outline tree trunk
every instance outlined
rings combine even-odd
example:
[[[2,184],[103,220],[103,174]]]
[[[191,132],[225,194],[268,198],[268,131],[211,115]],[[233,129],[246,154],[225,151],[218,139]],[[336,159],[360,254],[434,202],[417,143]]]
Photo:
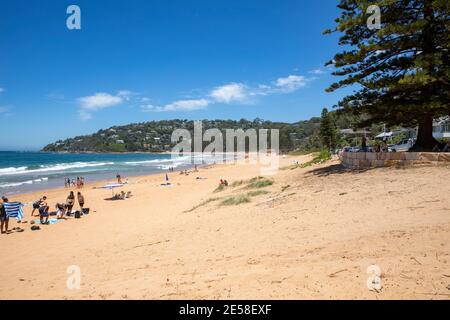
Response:
[[[419,123],[417,139],[416,143],[410,151],[432,151],[435,146],[439,143],[433,136],[433,116],[427,116],[422,119]]]

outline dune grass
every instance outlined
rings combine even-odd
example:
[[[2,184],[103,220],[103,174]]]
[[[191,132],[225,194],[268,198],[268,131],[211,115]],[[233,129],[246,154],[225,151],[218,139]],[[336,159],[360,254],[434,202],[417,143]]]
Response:
[[[220,206],[234,206],[242,204],[251,202],[251,200],[249,196],[245,195],[237,195],[235,196],[231,196],[224,199],[220,204]]]
[[[254,197],[270,193],[269,191],[265,190],[254,190],[256,191],[251,191],[247,193],[247,196],[252,197]]]
[[[307,162],[300,165],[301,168],[305,168],[315,164],[322,163],[331,159],[331,153],[327,150],[323,150],[315,154],[313,159],[312,160]]]
[[[226,187],[222,184],[220,184],[214,191],[214,193],[217,193],[223,191],[225,188]]]
[[[247,185],[246,186],[247,189],[258,189],[267,187],[273,185],[273,181],[263,177],[258,177],[251,179]]]
[[[208,204],[212,202],[218,201],[218,200],[222,198],[210,198],[204,201],[203,202],[187,211],[184,212],[189,213],[194,211],[199,208]]]

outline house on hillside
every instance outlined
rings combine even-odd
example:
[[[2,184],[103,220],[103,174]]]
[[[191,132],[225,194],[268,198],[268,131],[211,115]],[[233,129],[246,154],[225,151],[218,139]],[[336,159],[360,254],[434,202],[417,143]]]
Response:
[[[448,117],[444,117],[434,121],[433,126],[433,134],[434,138],[439,139],[445,138],[449,139],[450,137],[450,116]]]

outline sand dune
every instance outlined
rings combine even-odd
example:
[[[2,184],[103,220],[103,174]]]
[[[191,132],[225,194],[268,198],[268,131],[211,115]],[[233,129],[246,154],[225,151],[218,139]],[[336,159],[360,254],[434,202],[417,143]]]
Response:
[[[363,172],[350,172],[342,169],[336,161],[310,167],[293,169],[287,167],[295,160],[302,162],[309,160],[309,156],[281,158],[282,170],[272,178],[274,184],[260,189],[246,189],[247,180],[260,175],[259,166],[249,164],[217,165],[186,176],[175,173],[169,174],[173,187],[162,187],[163,175],[132,178],[123,191],[133,191],[134,197],[125,201],[104,201],[111,191],[91,188],[100,184],[89,185],[84,191],[87,203],[93,212],[79,220],[71,219],[31,232],[27,223],[24,232],[0,236],[1,254],[0,299],[317,299],[450,299],[450,171],[448,167],[426,167],[407,169],[376,169]],[[80,266],[82,283],[80,290],[68,290],[67,285],[67,266]],[[367,288],[367,269],[372,264],[380,267],[382,288],[376,291]],[[220,204],[230,196],[244,195],[256,190],[266,190],[270,193],[252,194],[250,202],[230,206]],[[45,191],[52,207],[66,198],[67,189]],[[220,178],[233,182],[244,180],[241,185],[214,192]],[[40,197],[42,193],[18,196],[13,199],[29,202]],[[29,221],[30,210],[27,206],[26,214]]]

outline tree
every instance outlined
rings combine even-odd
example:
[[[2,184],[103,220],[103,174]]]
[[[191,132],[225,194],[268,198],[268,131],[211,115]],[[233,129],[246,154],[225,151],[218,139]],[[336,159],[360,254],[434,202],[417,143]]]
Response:
[[[331,113],[328,112],[327,108],[324,108],[321,117],[320,130],[319,134],[322,142],[323,147],[329,149],[327,150],[334,149],[336,146],[336,129],[333,118]]]
[[[324,33],[342,32],[338,45],[345,46],[346,50],[336,55],[327,65],[334,64],[337,69],[333,74],[346,77],[332,85],[326,90],[330,92],[346,86],[355,85],[356,91],[339,102],[338,111],[361,117],[359,127],[367,127],[374,123],[384,123],[389,126],[398,125],[409,127],[418,126],[418,138],[414,150],[431,150],[437,143],[432,134],[433,119],[450,114],[450,40],[450,0],[341,0],[338,6],[342,11],[340,17],[336,19],[337,27],[333,30],[328,30]],[[379,5],[381,14],[381,24],[379,29],[368,28],[367,22],[372,12],[366,13],[370,5]]]

